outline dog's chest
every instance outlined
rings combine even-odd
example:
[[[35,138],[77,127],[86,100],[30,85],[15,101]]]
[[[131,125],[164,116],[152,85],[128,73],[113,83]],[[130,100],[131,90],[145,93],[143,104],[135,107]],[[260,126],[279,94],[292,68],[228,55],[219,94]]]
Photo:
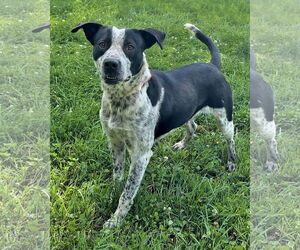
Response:
[[[117,98],[108,98],[104,95],[102,100],[102,104],[100,114],[100,118],[102,122],[105,122],[108,129],[127,130],[134,130],[147,129],[154,126],[157,120],[157,110],[152,106],[150,101],[147,96],[146,92],[142,93],[135,93],[129,96],[125,96]]]

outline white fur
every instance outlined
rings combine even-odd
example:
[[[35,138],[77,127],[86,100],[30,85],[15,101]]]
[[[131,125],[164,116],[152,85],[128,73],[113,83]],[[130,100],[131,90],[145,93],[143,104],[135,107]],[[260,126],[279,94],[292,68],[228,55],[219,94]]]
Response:
[[[233,121],[228,121],[227,117],[226,110],[225,108],[213,108],[206,106],[199,110],[198,112],[194,117],[198,115],[199,114],[211,114],[217,118],[221,129],[226,139],[233,139],[234,135],[234,128]]]
[[[100,114],[102,126],[109,138],[112,151],[114,158],[114,179],[122,179],[124,170],[125,158],[123,155],[119,156],[121,151],[123,153],[127,149],[130,155],[131,163],[128,178],[123,192],[121,195],[117,209],[111,218],[105,223],[104,227],[112,228],[125,218],[131,206],[141,183],[143,176],[152,154],[152,148],[154,141],[154,133],[156,124],[159,117],[159,110],[164,94],[163,90],[157,104],[153,108],[146,92],[148,82],[145,87],[140,90],[136,95],[132,97],[134,99],[131,106],[117,113],[117,117],[112,116],[113,110],[107,99],[104,98]]]
[[[103,92],[102,103],[100,113],[100,118],[103,129],[108,136],[113,158],[114,172],[114,180],[122,180],[123,176],[125,161],[125,152],[128,151],[131,159],[131,163],[127,181],[123,192],[120,197],[117,209],[111,218],[104,225],[104,227],[110,228],[115,226],[125,218],[132,204],[141,183],[145,171],[152,154],[152,148],[154,141],[154,135],[155,129],[159,116],[159,111],[164,95],[164,89],[162,89],[160,98],[156,105],[153,107],[147,93],[148,81],[151,75],[148,66],[145,56],[144,57],[144,63],[142,68],[138,74],[133,77],[130,81],[122,81],[115,85],[108,86],[102,82]],[[98,61],[102,61],[101,57]]]
[[[256,108],[250,110],[251,120],[251,124],[253,129],[258,130],[261,135],[262,135],[264,139],[274,139],[276,134],[276,128],[274,120],[270,121],[268,121],[266,120],[264,112],[262,108]]]
[[[218,124],[223,134],[226,139],[228,147],[228,159],[227,166],[228,170],[233,170],[235,166],[234,167],[234,162],[236,158],[235,146],[234,137],[234,128],[233,121],[228,121],[227,117],[226,110],[225,108],[213,108],[206,106],[197,112],[197,113],[193,118],[186,123],[186,133],[183,139],[173,145],[173,148],[179,150],[185,147],[185,146],[191,139],[196,131],[197,125],[194,121],[195,116],[199,114],[211,114],[217,118]]]
[[[223,133],[225,137],[225,138],[230,140],[233,139],[234,133],[234,128],[233,121],[228,121],[225,108],[214,108],[216,109],[212,109],[212,114],[217,118],[219,122]]]
[[[194,25],[189,23],[187,23],[183,26],[190,31],[193,35],[198,31],[200,30]]]
[[[264,110],[261,108],[254,108],[249,111],[251,112],[250,113],[251,129],[258,130],[259,134],[262,136],[266,143],[267,149],[267,160],[265,168],[266,170],[270,171],[278,168],[278,163],[277,165],[278,158],[277,143],[275,138],[276,134],[276,126],[274,120],[270,121],[267,121],[265,117]]]

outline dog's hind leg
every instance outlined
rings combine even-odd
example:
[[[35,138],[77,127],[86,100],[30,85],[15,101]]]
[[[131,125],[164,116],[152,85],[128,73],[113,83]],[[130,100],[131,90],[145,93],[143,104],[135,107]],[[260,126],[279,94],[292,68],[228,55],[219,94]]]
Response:
[[[179,150],[183,149],[187,143],[191,140],[197,128],[197,124],[195,123],[193,119],[190,119],[186,124],[186,130],[184,138],[180,141],[174,144],[173,147],[174,149]]]
[[[234,135],[234,129],[233,120],[229,121],[227,118],[226,112],[225,108],[216,108],[218,109],[213,109],[213,115],[217,118],[218,124],[222,131],[223,135],[224,135],[227,142],[228,148],[228,160],[226,170],[230,171],[234,170],[235,166],[236,158],[235,146]]]
[[[276,134],[276,126],[274,120],[268,121],[262,108],[257,108],[255,109],[251,109],[251,121],[253,125],[257,128],[259,133],[265,141],[267,149],[267,159],[264,170],[269,171],[275,170],[279,168],[278,163],[278,158],[277,143],[275,138]]]
[[[265,141],[267,146],[267,161],[264,168],[266,171],[270,171],[275,170],[279,168],[278,163],[277,165],[278,159],[277,142],[275,138],[276,133],[276,129],[274,121],[273,121],[271,122],[270,123],[270,127],[271,125],[273,131],[271,136],[265,137]]]

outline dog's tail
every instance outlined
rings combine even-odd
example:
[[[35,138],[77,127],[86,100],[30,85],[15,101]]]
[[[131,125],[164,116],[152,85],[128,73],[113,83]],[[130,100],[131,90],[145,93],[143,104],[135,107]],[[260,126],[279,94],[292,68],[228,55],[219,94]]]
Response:
[[[193,33],[193,35],[205,44],[206,44],[210,51],[211,55],[211,60],[210,62],[216,66],[219,70],[221,67],[221,60],[219,51],[217,47],[210,38],[200,31],[197,27],[192,24],[185,24],[184,26]]]

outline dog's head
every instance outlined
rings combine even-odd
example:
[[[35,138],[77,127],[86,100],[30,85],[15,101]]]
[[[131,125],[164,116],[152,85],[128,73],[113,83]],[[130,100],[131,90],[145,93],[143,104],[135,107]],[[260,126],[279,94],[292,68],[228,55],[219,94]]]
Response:
[[[121,82],[128,81],[140,71],[144,63],[144,50],[149,48],[156,43],[161,47],[165,37],[165,33],[154,29],[124,29],[108,26],[104,26],[98,23],[86,22],[88,23],[81,23],[70,31],[75,32],[82,28],[83,29],[87,39],[93,46],[93,58],[105,83],[112,85]]]

